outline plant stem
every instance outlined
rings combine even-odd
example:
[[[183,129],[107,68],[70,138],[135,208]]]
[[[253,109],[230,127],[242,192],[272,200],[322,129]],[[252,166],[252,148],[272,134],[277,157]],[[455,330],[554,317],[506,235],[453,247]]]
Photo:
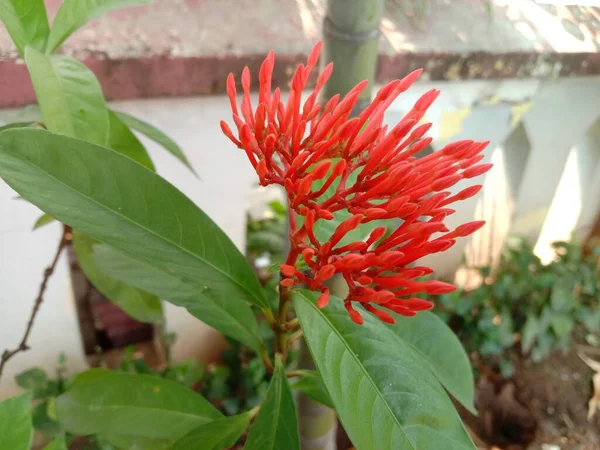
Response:
[[[287,321],[286,328],[287,330],[292,331],[296,330],[300,327],[300,323],[298,319],[299,318],[295,318],[288,322]]]
[[[287,319],[287,306],[291,298],[290,293],[291,293],[290,288],[279,285],[279,305],[276,322],[274,328],[276,336],[276,353],[281,354],[284,361],[287,355],[288,345],[288,333],[286,325]]]
[[[260,355],[266,368],[268,373],[272,375],[274,368],[267,351],[264,347],[261,350]]]
[[[303,330],[301,329],[299,329],[290,336],[288,341],[288,345],[290,346],[299,339],[303,336]]]
[[[36,298],[23,336],[18,346],[13,349],[5,349],[0,359],[0,378],[2,374],[6,363],[13,357],[19,353],[29,350],[30,348],[27,342],[31,333],[36,317],[43,302],[48,282],[54,272],[60,256],[65,248],[70,238],[70,228],[63,226],[63,232],[52,262],[44,271],[43,278],[39,288],[38,294]]]

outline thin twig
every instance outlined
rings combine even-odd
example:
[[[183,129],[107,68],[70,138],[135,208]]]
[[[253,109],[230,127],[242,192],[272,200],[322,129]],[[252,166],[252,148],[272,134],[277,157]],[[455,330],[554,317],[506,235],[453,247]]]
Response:
[[[33,327],[34,322],[41,305],[44,299],[44,295],[48,282],[54,271],[60,256],[68,241],[69,230],[68,227],[64,226],[62,235],[53,260],[51,264],[45,269],[43,278],[39,288],[38,296],[35,300],[24,334],[20,343],[17,347],[11,350],[9,349],[4,350],[0,359],[0,378],[2,374],[6,363],[13,357],[19,353],[29,350],[30,348],[27,342]]]

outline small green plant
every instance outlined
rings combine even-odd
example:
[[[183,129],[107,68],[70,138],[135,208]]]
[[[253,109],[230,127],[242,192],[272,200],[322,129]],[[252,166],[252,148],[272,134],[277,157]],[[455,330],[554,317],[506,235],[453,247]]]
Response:
[[[588,332],[588,339],[594,340],[594,333],[600,329],[600,308],[597,301],[600,290],[600,278],[598,274],[598,258],[600,254],[600,247],[595,247],[587,256],[578,245],[566,242],[554,242],[555,259],[548,264],[543,264],[526,241],[516,240],[504,250],[498,266],[493,273],[490,267],[481,267],[477,269],[483,280],[482,286],[470,291],[457,291],[439,296],[440,305],[437,312],[458,334],[469,352],[497,359],[503,374],[508,376],[513,372],[508,351],[516,346],[535,362],[539,362],[556,349],[568,350],[574,331],[580,327]]]

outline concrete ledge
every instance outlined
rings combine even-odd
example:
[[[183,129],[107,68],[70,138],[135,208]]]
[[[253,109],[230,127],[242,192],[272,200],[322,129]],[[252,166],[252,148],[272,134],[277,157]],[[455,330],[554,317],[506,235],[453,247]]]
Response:
[[[256,73],[267,51],[272,48],[278,53],[273,84],[285,88],[296,65],[303,59],[319,36],[326,0],[301,0],[281,2],[273,0],[156,0],[154,5],[125,9],[101,17],[75,33],[60,51],[84,61],[97,75],[109,100],[158,97],[221,94],[225,93],[225,78],[230,71],[239,74],[246,64]],[[423,80],[538,78],[600,75],[600,8],[584,7],[545,7],[530,0],[493,0],[494,8],[493,18],[489,21],[480,0],[430,0],[430,14],[417,20],[405,9],[410,2],[388,0],[383,22],[377,81],[384,82],[405,75],[408,71],[421,67],[425,69]],[[0,107],[14,107],[33,103],[35,99],[26,67],[18,56],[5,30],[0,28]],[[60,0],[45,0],[51,18],[60,5]]]

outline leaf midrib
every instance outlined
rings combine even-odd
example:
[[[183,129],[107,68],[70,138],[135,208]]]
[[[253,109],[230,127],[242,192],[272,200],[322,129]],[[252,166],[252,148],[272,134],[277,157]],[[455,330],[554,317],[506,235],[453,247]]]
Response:
[[[239,282],[228,274],[212,264],[207,260],[200,257],[198,255],[166,238],[127,217],[120,214],[116,211],[107,207],[105,205],[75,189],[73,187],[54,176],[29,160],[24,158],[17,158],[46,175],[47,177],[57,181],[60,184],[64,186],[77,195],[84,198],[97,205],[99,205],[106,211],[114,215],[123,219],[129,223],[135,225],[174,247],[202,262],[227,278],[244,291],[247,291]],[[128,156],[119,154],[119,155],[148,170],[147,168],[128,157]],[[256,297],[255,293],[250,293],[255,300],[261,300]],[[260,301],[260,305],[264,308],[264,302]],[[106,149],[117,154],[114,150]],[[0,148],[6,148],[1,146]]]
[[[338,337],[343,343],[347,351],[352,357],[361,369],[364,375],[368,380],[392,417],[400,430],[410,445],[412,450],[417,450],[405,432],[400,422],[379,390],[371,377],[355,354],[351,349],[349,345],[329,319],[322,313],[320,309],[303,294],[301,292],[300,294],[310,306],[312,308],[317,311],[322,318],[329,324],[330,328]]]

